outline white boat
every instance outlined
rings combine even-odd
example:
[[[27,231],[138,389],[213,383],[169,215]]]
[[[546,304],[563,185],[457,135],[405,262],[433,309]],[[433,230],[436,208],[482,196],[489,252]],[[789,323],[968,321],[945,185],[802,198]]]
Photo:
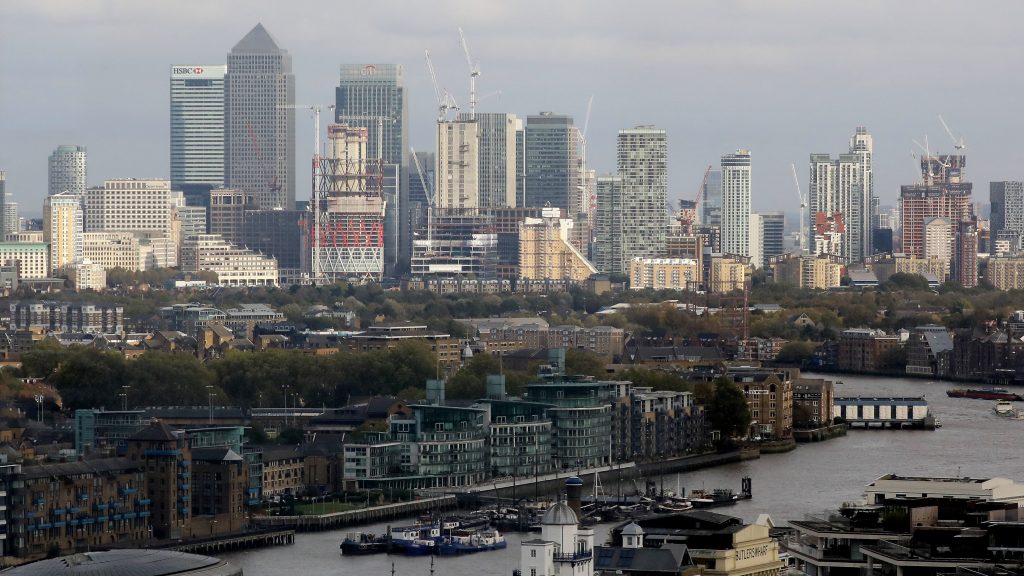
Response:
[[[998,400],[993,408],[993,409],[996,414],[1000,416],[1012,418],[1017,418],[1019,415],[1018,411],[1014,408],[1012,403],[1007,400]]]

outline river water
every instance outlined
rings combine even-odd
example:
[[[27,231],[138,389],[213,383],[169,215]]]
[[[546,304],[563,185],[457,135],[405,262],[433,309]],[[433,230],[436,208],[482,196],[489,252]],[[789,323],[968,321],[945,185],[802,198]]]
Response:
[[[1007,420],[994,414],[992,401],[948,398],[944,392],[955,385],[907,379],[805,374],[837,380],[836,396],[925,396],[932,412],[944,425],[937,431],[911,430],[850,430],[847,436],[813,444],[804,444],[786,454],[766,455],[759,459],[654,479],[666,489],[729,488],[739,491],[742,476],[752,477],[754,498],[717,511],[753,521],[759,514],[769,514],[777,524],[839,506],[842,502],[860,500],[865,484],[888,472],[904,475],[993,477],[998,475],[1024,482],[1024,460],[1021,456],[1021,442],[1024,438],[1024,421]],[[297,535],[295,545],[225,554],[224,558],[242,567],[246,576],[313,575],[364,576],[389,576],[393,565],[395,576],[430,576],[430,559],[383,555],[341,558],[338,546],[346,530]],[[509,533],[507,550],[462,557],[435,557],[434,575],[443,576],[510,576],[519,559],[519,534]],[[384,524],[357,528],[374,533],[385,532]],[[608,526],[598,526],[596,542],[602,542],[607,534]],[[603,479],[608,493],[616,489],[610,479]],[[622,490],[632,493],[632,482]]]

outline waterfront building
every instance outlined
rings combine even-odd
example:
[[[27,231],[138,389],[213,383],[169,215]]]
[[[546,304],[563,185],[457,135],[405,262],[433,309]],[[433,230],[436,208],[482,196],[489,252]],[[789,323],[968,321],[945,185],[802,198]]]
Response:
[[[580,212],[580,200],[577,188],[580,184],[578,151],[580,135],[570,116],[556,115],[550,112],[543,112],[528,116],[525,128],[525,207],[540,207],[549,206],[565,209],[570,217]]]
[[[793,417],[793,375],[787,370],[772,370],[740,366],[729,367],[726,374],[745,395],[751,413],[751,435],[775,439],[783,439],[792,437]]]
[[[401,466],[402,444],[392,439],[390,434],[386,432],[354,431],[346,434],[343,446],[342,482],[344,490],[364,490],[388,484],[394,473]]]
[[[779,542],[771,537],[769,524],[759,522],[747,525],[739,518],[708,511],[696,510],[670,515],[658,515],[636,520],[634,524],[614,529],[611,536],[612,544],[627,546],[626,537],[643,537],[644,548],[661,549],[683,546],[699,573],[710,576],[777,576],[784,573],[786,563],[779,555]],[[638,526],[640,532],[631,526]]]
[[[837,363],[840,370],[855,372],[872,372],[881,370],[885,368],[884,361],[886,356],[890,351],[900,347],[903,343],[899,335],[890,335],[881,330],[864,328],[852,328],[843,331],[839,334]]]
[[[836,261],[837,257],[831,257],[824,255],[815,256],[796,254],[789,254],[775,258],[772,266],[774,273],[773,280],[777,283],[783,283],[802,288],[825,290],[841,286],[844,269],[843,265]]]
[[[1,242],[0,247],[0,265],[6,266],[17,265],[18,279],[39,279],[48,278],[51,270],[49,245],[44,242]]]
[[[266,445],[260,447],[263,465],[262,484],[262,494],[264,498],[272,499],[284,496],[299,497],[305,493],[305,471],[304,454],[300,447],[291,445]]]
[[[725,253],[747,257],[750,253],[751,178],[751,153],[746,150],[739,150],[734,154],[723,155],[721,159],[722,176],[721,181],[722,197],[721,220],[721,250]]]
[[[703,407],[695,403],[691,392],[656,391],[648,387],[631,387],[629,395],[630,423],[630,459],[642,461],[651,461],[700,451],[706,446],[705,428],[707,424]]]
[[[183,241],[181,252],[181,268],[183,272],[196,272],[209,271],[217,274],[217,284],[227,286],[278,286],[278,268],[276,259],[262,255],[251,250],[234,246],[226,242],[218,234],[202,234]]]
[[[487,430],[488,439],[487,446],[488,450],[487,461],[490,472],[497,477],[526,477],[549,473],[552,469],[552,420],[547,411],[551,405],[499,398],[482,401],[473,406],[485,411],[484,424]]]
[[[870,504],[878,504],[885,500],[896,498],[941,498],[1006,503],[1020,505],[1024,504],[1024,486],[1010,479],[997,477],[991,478],[974,478],[970,477],[956,478],[912,476],[904,476],[890,473],[880,477],[865,486],[865,501]]]
[[[127,449],[127,438],[148,426],[148,419],[142,410],[133,410],[77,409],[74,414],[75,448],[76,454],[85,457],[95,452],[123,456]]]
[[[574,220],[560,217],[560,210],[556,208],[542,208],[542,218],[526,218],[519,224],[519,235],[518,278],[531,280],[560,279],[582,282],[599,271],[570,241],[570,232],[574,224]]]
[[[532,383],[527,386],[526,399],[531,402],[554,405],[549,410],[553,429],[552,463],[555,470],[586,468],[610,464],[612,460],[611,447],[609,441],[612,437],[612,405],[621,396],[618,392],[619,383],[588,381],[556,377],[546,381]]]
[[[907,353],[906,373],[910,374],[940,377],[948,375],[950,370],[953,345],[952,338],[944,326],[926,325],[913,328],[910,332],[906,345]]]
[[[797,378],[793,383],[794,425],[814,428],[831,425],[834,407],[834,384],[832,380],[804,378]]]
[[[170,177],[172,189],[183,192],[188,205],[205,206],[209,204],[208,195],[210,190],[222,187],[224,183],[225,122],[224,117],[226,65],[172,65],[170,72]]]
[[[51,271],[60,270],[71,263],[82,258],[82,238],[84,227],[82,196],[68,192],[60,192],[46,197],[43,204],[43,241],[49,244],[50,253],[49,260],[51,267]]]
[[[392,434],[403,446],[401,461],[403,470],[410,475],[419,477],[419,487],[428,488],[451,486],[465,486],[479,483],[487,477],[487,433],[484,422],[485,411],[481,409],[422,404],[410,406],[413,414],[409,419],[392,418],[390,422]]]
[[[629,287],[634,290],[650,289],[659,290],[675,290],[698,291],[701,286],[702,271],[698,260],[686,258],[646,258],[636,257],[629,262]]]
[[[262,209],[294,209],[296,191],[295,158],[295,85],[291,55],[278,44],[261,24],[257,25],[233,47],[227,56],[227,71],[224,83],[224,186],[252,194],[258,207]]]
[[[10,507],[5,515],[11,519],[12,532],[8,551],[14,556],[27,560],[42,559],[56,549],[61,554],[71,554],[78,546],[100,548],[112,545],[146,541],[150,536],[151,501],[147,496],[147,474],[143,465],[125,458],[103,458],[86,461],[25,466],[11,476],[11,490],[6,500]]]
[[[236,245],[243,245],[243,230],[246,212],[255,209],[255,198],[251,193],[236,189],[227,189],[220,188],[209,191],[208,212],[208,234],[219,234],[226,242]],[[193,238],[199,234],[192,234]]]
[[[48,196],[64,192],[81,195],[85,193],[87,185],[87,152],[86,147],[77,145],[61,145],[50,155],[48,163]]]

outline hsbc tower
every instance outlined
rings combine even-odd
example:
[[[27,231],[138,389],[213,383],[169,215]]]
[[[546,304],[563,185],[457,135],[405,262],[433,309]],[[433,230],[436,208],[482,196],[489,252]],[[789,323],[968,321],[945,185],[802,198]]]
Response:
[[[225,178],[224,161],[225,139],[224,104],[226,65],[175,65],[170,68],[170,173],[172,189],[183,191],[188,205],[209,205],[209,190],[223,187]]]

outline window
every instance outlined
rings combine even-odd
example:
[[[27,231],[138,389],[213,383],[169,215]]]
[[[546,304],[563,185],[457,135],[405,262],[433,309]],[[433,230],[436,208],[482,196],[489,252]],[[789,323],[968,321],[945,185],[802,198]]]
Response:
[[[531,551],[531,557],[534,558],[536,557],[536,551],[537,550],[533,549]]]

